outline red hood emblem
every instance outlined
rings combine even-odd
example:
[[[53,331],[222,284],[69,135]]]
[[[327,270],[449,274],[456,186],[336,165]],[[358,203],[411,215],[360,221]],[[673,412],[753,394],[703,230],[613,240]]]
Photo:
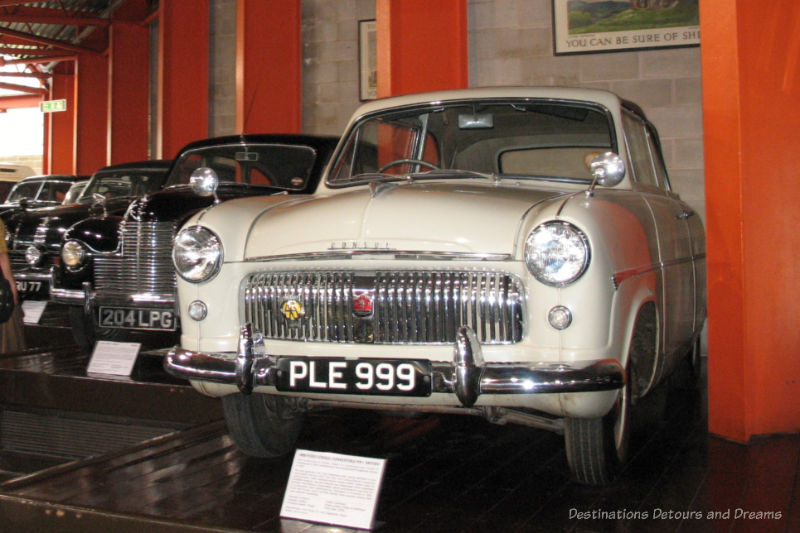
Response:
[[[374,295],[368,291],[364,291],[354,296],[352,308],[354,313],[358,316],[367,316],[372,315],[374,303]]]

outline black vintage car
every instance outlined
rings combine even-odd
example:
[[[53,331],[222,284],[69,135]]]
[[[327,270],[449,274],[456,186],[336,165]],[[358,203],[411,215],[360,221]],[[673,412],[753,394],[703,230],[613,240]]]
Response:
[[[158,160],[127,163],[105,167],[94,173],[76,203],[31,209],[25,209],[10,216],[7,221],[9,253],[18,289],[24,300],[48,300],[54,264],[59,261],[62,238],[68,228],[76,222],[92,215],[123,213],[131,200],[163,186],[171,161]]]
[[[25,208],[35,209],[40,207],[60,205],[73,184],[88,179],[88,176],[61,174],[48,174],[31,176],[24,178],[13,186],[4,202],[0,206],[0,212],[4,220],[8,220],[15,213]]]
[[[54,278],[52,300],[70,305],[70,317],[76,341],[85,347],[91,347],[96,340],[133,340],[145,332],[151,345],[172,345],[179,339],[180,319],[176,304],[176,281],[171,255],[173,238],[184,222],[198,211],[227,199],[274,194],[310,194],[316,189],[321,174],[338,139],[334,137],[284,134],[262,135],[251,134],[213,138],[191,143],[179,152],[164,188],[132,202],[124,215],[97,217],[84,220],[70,228],[64,236],[61,264]]]

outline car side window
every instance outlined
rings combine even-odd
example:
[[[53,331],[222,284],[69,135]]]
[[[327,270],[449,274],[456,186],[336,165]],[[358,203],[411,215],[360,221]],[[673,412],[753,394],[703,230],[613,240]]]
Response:
[[[653,159],[651,155],[650,142],[648,138],[646,124],[628,112],[623,112],[623,118],[624,130],[631,164],[633,168],[634,177],[637,183],[661,188],[653,163]]]
[[[649,148],[651,154],[656,176],[660,187],[668,191],[672,189],[671,188],[662,153],[658,144],[656,134],[649,126],[646,130]]]

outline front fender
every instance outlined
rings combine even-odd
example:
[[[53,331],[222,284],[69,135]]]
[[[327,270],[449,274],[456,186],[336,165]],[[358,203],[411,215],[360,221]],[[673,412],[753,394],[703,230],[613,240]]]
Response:
[[[119,245],[119,228],[123,218],[122,216],[107,216],[109,217],[93,218],[84,219],[70,227],[65,233],[64,242],[68,240],[78,240],[88,247],[90,251],[104,253],[116,251]]]

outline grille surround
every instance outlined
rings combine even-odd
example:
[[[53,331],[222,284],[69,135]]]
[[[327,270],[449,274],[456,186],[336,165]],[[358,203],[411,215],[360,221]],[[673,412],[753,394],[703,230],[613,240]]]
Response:
[[[453,344],[459,326],[471,326],[481,344],[514,344],[522,339],[525,323],[523,283],[515,276],[501,272],[470,270],[390,270],[369,272],[329,271],[258,272],[248,275],[243,282],[243,310],[245,321],[250,323],[268,339],[319,342],[370,344]],[[353,300],[365,292],[373,295],[373,310],[367,317],[355,310]],[[299,304],[300,316],[293,320],[285,317],[281,309],[288,300]]]
[[[94,288],[97,293],[122,296],[136,294],[150,294],[175,301],[176,281],[171,256],[175,227],[174,223],[170,222],[125,220],[120,225],[119,232],[120,246],[118,252],[96,256],[94,260]]]

